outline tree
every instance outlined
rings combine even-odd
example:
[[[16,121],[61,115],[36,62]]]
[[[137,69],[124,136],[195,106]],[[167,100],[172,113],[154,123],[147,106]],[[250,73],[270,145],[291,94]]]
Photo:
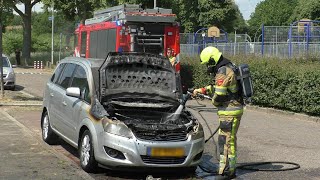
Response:
[[[233,1],[213,0],[207,1],[209,0],[174,0],[170,1],[166,0],[157,0],[157,7],[166,8],[170,8],[177,15],[177,19],[181,26],[181,32],[194,32],[201,27],[208,27],[215,25],[223,29],[228,32],[233,32],[235,28],[240,32],[246,32],[247,27],[243,18],[237,6]],[[86,2],[79,3],[80,0],[71,1],[65,0],[61,0],[55,4],[55,9],[62,12],[70,20],[74,20],[78,17],[81,21],[83,23],[87,18],[91,18],[93,14],[93,11],[126,3],[129,4],[142,4],[143,8],[154,8],[154,1],[136,0],[109,0],[102,2],[98,0],[90,0]],[[50,6],[50,0],[42,0],[42,2],[48,6]]]
[[[248,21],[250,28],[251,31],[255,31],[260,28],[262,23],[263,24],[269,26],[280,26],[289,25],[291,22],[290,18],[292,15],[297,4],[298,0],[266,0],[261,2],[256,6],[255,10],[251,15],[249,21]]]
[[[229,1],[213,0],[210,1],[206,0],[198,0],[199,16],[199,25],[203,27],[208,27],[214,25],[218,27],[223,29],[228,32],[232,32],[234,29],[234,20],[237,19],[237,11],[236,6],[233,1]]]
[[[238,33],[247,33],[248,31],[248,26],[245,21],[237,5],[235,3],[233,8],[236,10],[236,17],[232,22],[232,26],[233,24],[234,29],[236,29]]]
[[[64,16],[66,18],[71,21],[80,20],[80,23],[84,24],[85,20],[92,17],[94,9],[98,9],[103,7],[106,5],[100,0],[85,0],[87,1],[81,0],[71,0],[73,1],[67,0],[60,0],[58,1],[54,1],[54,9],[59,12],[61,12]],[[44,3],[46,7],[50,7],[51,5],[52,0],[43,0],[42,2]]]
[[[5,2],[2,0],[0,2],[0,77],[0,85],[1,93],[0,98],[1,100],[4,96],[4,91],[3,74],[3,67],[2,54],[3,50],[2,41],[2,35],[6,25],[8,22],[9,18],[12,18],[12,10],[9,8],[8,3],[9,2]]]
[[[198,1],[190,0],[177,0],[175,4],[177,8],[176,7],[173,11],[177,14],[178,20],[179,21],[181,22],[181,31],[184,32],[195,32],[199,27],[199,23],[198,19],[199,13],[198,5]]]
[[[37,45],[44,45],[43,42],[48,39],[47,38],[43,38],[44,34],[49,35],[51,40],[52,22],[48,20],[52,15],[52,13],[45,9],[44,12],[33,13],[32,18],[33,40],[32,47],[34,48],[31,50],[35,50],[40,49],[35,47]],[[66,46],[70,47],[71,36],[72,37],[73,36],[75,28],[75,21],[71,21],[67,20],[65,16],[61,11],[56,11],[58,12],[54,12],[54,19],[55,17],[54,26],[54,34],[58,35],[59,38],[60,34],[62,34],[65,38]],[[50,45],[45,45],[48,46]]]
[[[32,31],[31,27],[31,23],[32,7],[39,2],[41,1],[39,0],[7,0],[9,6],[14,9],[15,13],[16,11],[22,19],[23,23],[23,42],[22,53],[22,57],[25,61],[25,65],[27,65],[27,62],[30,58],[32,38],[31,37],[31,31]],[[23,12],[17,8],[16,4],[24,4],[25,12]]]
[[[13,18],[10,18],[10,22],[8,22],[8,26],[22,26],[23,23],[21,17],[18,15],[13,14]]]
[[[313,20],[320,20],[320,1],[318,0],[299,0],[298,4],[295,9],[294,12],[295,13],[291,16],[291,20],[293,21],[297,21],[302,19],[305,18]]]

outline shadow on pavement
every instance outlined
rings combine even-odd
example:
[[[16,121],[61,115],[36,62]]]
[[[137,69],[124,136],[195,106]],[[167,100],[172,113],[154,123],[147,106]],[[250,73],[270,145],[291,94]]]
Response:
[[[24,90],[25,87],[19,85],[15,85],[15,87],[14,91],[20,91]]]

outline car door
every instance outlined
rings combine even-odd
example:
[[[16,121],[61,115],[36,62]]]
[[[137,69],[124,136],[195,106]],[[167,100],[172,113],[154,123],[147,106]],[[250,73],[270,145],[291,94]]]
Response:
[[[62,98],[61,93],[58,92],[58,81],[62,73],[65,66],[65,63],[60,63],[62,64],[59,64],[51,78],[47,83],[46,86],[44,93],[44,105],[46,106],[49,113],[49,117],[51,125],[54,129],[56,129],[57,117],[59,113],[59,109],[60,103],[58,99],[60,99]]]
[[[63,135],[66,136],[69,128],[70,128],[70,124],[67,119],[69,119],[71,115],[70,114],[66,114],[64,113],[66,105],[66,102],[64,102],[64,97],[66,93],[66,89],[70,86],[72,76],[75,70],[77,65],[73,63],[66,63],[65,67],[60,77],[55,90],[55,99],[56,105],[55,103],[56,108],[55,109],[56,121],[55,126],[58,131]]]
[[[66,122],[67,120],[67,128],[66,134],[70,140],[71,139],[74,143],[77,143],[77,129],[80,123],[81,119],[81,117],[80,117],[82,113],[87,113],[87,111],[91,102],[89,86],[88,81],[88,71],[85,66],[83,66],[79,64],[76,68],[75,72],[72,79],[70,87],[76,87],[80,88],[81,96],[81,98],[78,98],[65,95],[63,99],[64,105],[65,106],[63,111],[62,114],[64,114],[65,120]]]

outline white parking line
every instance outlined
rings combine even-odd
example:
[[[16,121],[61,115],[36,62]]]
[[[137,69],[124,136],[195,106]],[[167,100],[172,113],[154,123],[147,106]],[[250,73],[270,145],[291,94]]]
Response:
[[[36,97],[30,94],[25,91],[21,90],[23,91],[20,91],[21,93],[32,98],[34,98]]]
[[[42,73],[38,73],[28,72],[30,73],[26,72],[18,72],[15,74],[44,74]]]

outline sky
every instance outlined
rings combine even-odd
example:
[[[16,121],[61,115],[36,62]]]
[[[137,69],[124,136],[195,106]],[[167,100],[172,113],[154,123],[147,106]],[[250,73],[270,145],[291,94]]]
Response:
[[[254,12],[256,5],[260,2],[264,0],[234,0],[235,2],[239,7],[240,11],[242,14],[245,20],[247,20],[249,19],[252,12]],[[41,11],[42,4],[40,3],[38,3],[34,6],[33,11]],[[24,8],[23,5],[18,5],[18,8],[24,12]]]
[[[257,4],[262,1],[264,0],[235,0],[235,2],[238,6],[241,13],[242,13],[243,17],[245,20],[249,20],[250,18],[251,13],[253,13]]]

